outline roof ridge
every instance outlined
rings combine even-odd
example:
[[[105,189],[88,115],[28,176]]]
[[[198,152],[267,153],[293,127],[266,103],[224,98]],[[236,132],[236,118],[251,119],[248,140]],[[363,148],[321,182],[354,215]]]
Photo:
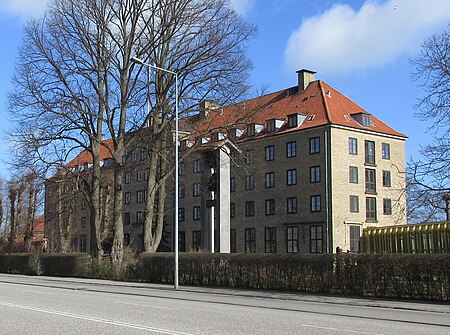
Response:
[[[319,79],[320,80],[317,80],[320,90],[322,97],[323,102],[325,109],[325,113],[328,123],[329,124],[333,123],[332,122],[330,117],[329,108],[325,95],[323,85],[322,87],[322,83],[326,83]]]

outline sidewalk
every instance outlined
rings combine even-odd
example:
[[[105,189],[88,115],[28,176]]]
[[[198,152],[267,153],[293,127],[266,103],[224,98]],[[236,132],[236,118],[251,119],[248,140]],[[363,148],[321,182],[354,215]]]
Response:
[[[325,295],[305,293],[282,292],[272,291],[221,288],[207,287],[179,286],[178,291],[183,292],[189,292],[203,294],[214,294],[226,296],[236,296],[256,298],[285,300],[296,301],[302,301],[346,305],[398,309],[423,311],[450,314],[450,304],[448,303],[409,300],[403,299],[387,299],[338,295]],[[75,278],[49,277],[39,276],[38,278],[47,281],[79,283],[89,285],[95,285],[142,288],[149,289],[174,291],[173,285],[141,283],[113,281],[109,280]]]

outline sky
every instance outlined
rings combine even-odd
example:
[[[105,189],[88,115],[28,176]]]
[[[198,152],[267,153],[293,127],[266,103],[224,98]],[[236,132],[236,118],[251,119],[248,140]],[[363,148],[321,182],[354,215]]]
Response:
[[[445,0],[278,0],[230,0],[231,6],[248,22],[258,26],[258,32],[255,38],[248,43],[247,55],[252,62],[251,83],[255,93],[263,90],[268,93],[297,85],[296,71],[305,68],[316,72],[316,79],[321,79],[397,130],[409,136],[406,145],[406,159],[417,157],[421,146],[431,142],[431,134],[427,131],[430,123],[414,117],[415,105],[424,92],[419,82],[413,80],[414,67],[410,60],[418,56],[423,42],[428,37],[448,29],[450,21],[450,1]],[[0,0],[0,108],[0,175],[6,176],[10,174],[4,161],[8,158],[8,146],[4,136],[12,126],[8,120],[7,109],[7,94],[11,89],[11,81],[24,26],[27,21],[43,14],[48,0]]]

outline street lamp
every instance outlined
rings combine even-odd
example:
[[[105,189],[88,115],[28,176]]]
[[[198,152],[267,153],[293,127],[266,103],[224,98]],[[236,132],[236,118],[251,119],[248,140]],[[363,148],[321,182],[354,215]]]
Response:
[[[160,70],[170,74],[175,75],[176,88],[175,95],[175,140],[175,210],[174,215],[175,219],[174,230],[174,251],[175,255],[174,266],[174,290],[178,289],[179,280],[178,277],[178,258],[179,254],[178,241],[179,219],[178,215],[179,209],[179,165],[178,161],[179,151],[179,128],[178,105],[178,77],[177,73],[157,66],[154,64],[150,64],[146,63],[142,60],[136,57],[131,57],[131,61],[134,63],[140,64],[148,68],[148,88],[150,85],[150,68],[154,68],[156,70]],[[150,108],[150,88],[149,87],[148,99],[148,113]]]

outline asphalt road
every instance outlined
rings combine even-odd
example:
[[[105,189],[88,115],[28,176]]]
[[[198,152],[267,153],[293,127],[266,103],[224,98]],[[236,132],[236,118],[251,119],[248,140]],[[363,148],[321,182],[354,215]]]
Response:
[[[409,334],[450,334],[450,305],[373,300],[341,297],[312,296],[289,294],[182,287],[178,292],[168,286],[120,283],[105,281],[7,275],[0,274],[0,334],[44,334],[48,335],[59,334],[175,334],[179,335],[200,334],[313,334]]]

